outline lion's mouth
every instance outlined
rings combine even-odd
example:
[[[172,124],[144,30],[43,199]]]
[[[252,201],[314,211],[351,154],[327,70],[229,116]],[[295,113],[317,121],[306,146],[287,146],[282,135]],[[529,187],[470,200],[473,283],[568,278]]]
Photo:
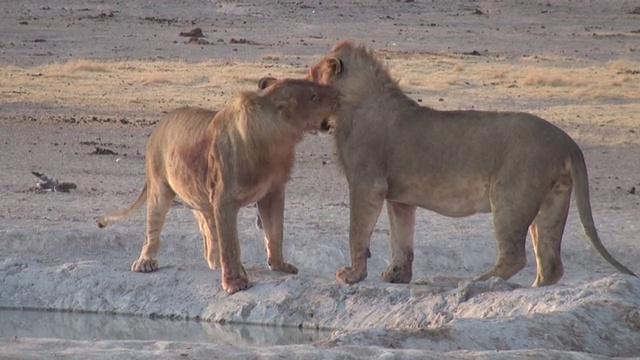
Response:
[[[320,126],[319,131],[324,132],[326,133],[331,131],[335,126],[335,120],[330,117],[330,118],[325,119],[321,122]]]
[[[320,125],[320,131],[324,132],[328,132],[331,128],[328,119],[326,119],[322,121]]]

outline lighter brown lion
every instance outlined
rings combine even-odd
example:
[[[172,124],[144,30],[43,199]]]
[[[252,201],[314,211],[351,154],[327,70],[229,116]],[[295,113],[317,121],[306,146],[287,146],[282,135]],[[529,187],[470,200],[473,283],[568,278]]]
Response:
[[[499,256],[494,266],[476,279],[481,281],[497,275],[506,280],[522,269],[526,262],[525,247],[527,228],[531,235],[537,262],[537,274],[533,287],[557,283],[563,274],[560,250],[572,189],[575,185],[576,202],[580,218],[586,233],[595,249],[621,273],[635,275],[613,258],[603,246],[595,228],[590,203],[586,165],[580,148],[567,134],[547,121],[528,113],[475,111],[438,111],[418,104],[403,93],[397,83],[369,49],[346,41],[337,44],[323,60],[310,69],[310,78],[314,81],[335,86],[341,94],[340,107],[335,116],[335,142],[339,161],[348,180],[350,203],[350,237],[351,265],[337,270],[336,278],[343,283],[355,283],[367,277],[367,254],[372,231],[386,199],[390,226],[391,263],[381,277],[385,282],[410,283],[412,272],[415,212],[418,206],[452,218],[491,212]]]
[[[193,210],[203,236],[205,258],[212,269],[221,265],[223,289],[230,293],[249,288],[249,280],[241,262],[237,228],[237,216],[240,208],[256,201],[264,225],[265,245],[270,269],[289,273],[297,273],[297,267],[283,260],[282,250],[284,199],[284,188],[294,160],[295,145],[301,140],[304,133],[318,129],[337,104],[337,92],[333,88],[302,80],[284,79],[276,82],[260,83],[260,87],[270,86],[264,90],[240,93],[229,105],[219,112],[190,107],[180,108],[166,115],[148,139],[146,154],[146,182],[138,198],[125,210],[101,217],[97,223],[102,228],[110,222],[129,215],[138,209],[146,200],[148,204],[146,238],[139,259],[132,264],[132,272],[150,272],[159,268],[156,258],[160,243],[159,235],[172,200],[177,195]]]

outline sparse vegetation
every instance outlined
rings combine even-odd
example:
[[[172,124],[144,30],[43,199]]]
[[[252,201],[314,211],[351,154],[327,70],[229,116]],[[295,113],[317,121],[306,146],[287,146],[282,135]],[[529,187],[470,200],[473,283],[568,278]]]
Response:
[[[471,56],[464,57],[453,54],[407,53],[384,51],[388,67],[401,86],[426,105],[442,109],[459,109],[470,108],[498,110],[521,110],[534,112],[540,115],[562,113],[562,108],[542,110],[534,106],[541,99],[553,98],[555,102],[570,104],[587,99],[592,99],[588,106],[612,106],[612,100],[640,102],[640,82],[635,72],[640,68],[640,63],[627,59],[620,59],[597,66],[569,66],[564,62],[545,61],[549,56],[532,56],[515,61],[506,59]],[[77,106],[79,97],[86,106],[101,109],[120,108],[147,109],[156,113],[159,109],[168,110],[184,105],[190,105],[217,108],[223,106],[234,93],[254,87],[259,78],[267,75],[277,77],[305,77],[308,69],[274,61],[250,63],[228,61],[208,61],[193,64],[182,61],[133,61],[115,62],[84,60],[77,60],[66,63],[58,63],[23,68],[11,65],[0,65],[0,90],[4,102],[34,102],[67,106]],[[274,59],[280,55],[263,55],[262,60]]]

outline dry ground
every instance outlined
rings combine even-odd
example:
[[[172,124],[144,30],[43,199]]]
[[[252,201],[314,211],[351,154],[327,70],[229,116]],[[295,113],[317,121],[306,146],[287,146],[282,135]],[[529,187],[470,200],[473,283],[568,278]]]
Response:
[[[339,39],[348,37],[376,48],[405,91],[422,104],[442,109],[522,110],[544,117],[568,132],[583,147],[589,172],[594,216],[604,244],[617,259],[639,273],[640,181],[640,10],[636,1],[557,1],[520,3],[499,1],[281,1],[276,3],[255,1],[128,1],[66,1],[59,3],[8,1],[0,9],[0,260],[0,307],[125,313],[141,316],[196,317],[213,322],[236,322],[328,328],[335,331],[330,338],[313,346],[253,348],[174,342],[78,342],[2,337],[0,356],[7,358],[37,358],[45,354],[88,358],[204,356],[270,358],[283,355],[323,359],[383,357],[412,358],[515,358],[519,357],[598,358],[602,356],[637,356],[640,352],[640,280],[619,276],[587,245],[572,208],[563,246],[566,274],[559,286],[543,289],[514,289],[513,283],[488,283],[479,287],[459,282],[483,271],[494,262],[495,250],[487,215],[455,220],[420,211],[416,234],[415,280],[411,286],[383,285],[375,276],[388,264],[388,222],[383,214],[373,237],[370,279],[348,288],[334,283],[333,271],[347,262],[348,213],[346,183],[335,167],[330,136],[309,136],[299,147],[296,168],[288,188],[285,233],[286,256],[300,267],[300,276],[284,276],[267,272],[258,232],[252,226],[254,209],[244,209],[240,218],[243,258],[257,284],[250,290],[230,297],[220,292],[219,273],[208,271],[201,256],[200,241],[190,211],[176,202],[169,216],[159,261],[167,266],[153,276],[135,275],[126,270],[140,250],[144,212],[105,230],[94,229],[94,217],[132,201],[144,180],[143,151],[146,138],[163,112],[185,105],[221,108],[237,90],[253,88],[260,76],[300,77]],[[38,194],[28,191],[35,181],[32,170],[79,184],[70,194]],[[177,34],[200,26],[209,45],[186,44],[188,39]],[[536,269],[531,263],[512,281],[525,287],[531,283]],[[94,155],[95,147],[109,148],[118,155]]]

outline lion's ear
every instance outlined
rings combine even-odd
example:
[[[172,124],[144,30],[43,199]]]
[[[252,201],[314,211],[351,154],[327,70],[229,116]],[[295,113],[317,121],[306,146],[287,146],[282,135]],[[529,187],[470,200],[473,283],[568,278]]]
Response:
[[[339,75],[343,70],[343,61],[337,58],[330,58],[327,60],[328,64],[331,71],[334,75]]]
[[[277,79],[273,77],[262,77],[258,82],[258,88],[261,89],[265,89],[270,86],[277,82]]]

